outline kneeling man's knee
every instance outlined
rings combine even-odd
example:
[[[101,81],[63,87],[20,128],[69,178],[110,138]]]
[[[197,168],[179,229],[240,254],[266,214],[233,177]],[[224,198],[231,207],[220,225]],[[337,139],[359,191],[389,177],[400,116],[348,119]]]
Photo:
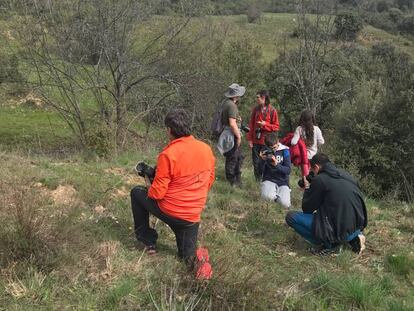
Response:
[[[298,212],[293,211],[289,211],[286,215],[285,220],[288,225],[291,226],[292,226],[294,222],[295,224],[295,217],[297,213]]]
[[[136,197],[145,192],[146,194],[147,192],[147,191],[146,187],[141,186],[137,186],[133,188],[132,188],[130,192],[130,196],[132,197]]]

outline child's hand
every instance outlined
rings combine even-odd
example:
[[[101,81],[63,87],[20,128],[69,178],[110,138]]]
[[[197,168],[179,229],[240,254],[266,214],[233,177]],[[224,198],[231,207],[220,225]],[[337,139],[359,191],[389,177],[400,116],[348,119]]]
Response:
[[[273,166],[277,166],[278,162],[276,159],[277,158],[273,155],[271,159],[271,162]]]

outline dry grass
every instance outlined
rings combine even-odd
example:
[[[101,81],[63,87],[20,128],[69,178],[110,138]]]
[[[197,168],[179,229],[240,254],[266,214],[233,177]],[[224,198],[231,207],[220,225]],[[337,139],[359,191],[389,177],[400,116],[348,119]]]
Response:
[[[151,257],[135,247],[128,193],[130,186],[124,176],[130,174],[128,167],[133,166],[135,157],[121,167],[112,163],[85,163],[69,159],[58,166],[51,158],[30,159],[10,154],[0,154],[0,159],[5,166],[0,173],[1,207],[0,243],[1,247],[0,286],[0,304],[15,309],[30,304],[36,309],[62,309],[67,308],[97,310],[331,310],[363,309],[368,310],[405,310],[414,305],[411,264],[413,237],[410,205],[385,207],[369,201],[370,223],[367,231],[368,249],[363,256],[357,257],[349,251],[327,258],[313,257],[306,250],[307,245],[284,224],[285,209],[260,201],[250,170],[246,169],[244,190],[232,189],[223,180],[223,163],[218,161],[217,180],[204,213],[199,240],[201,244],[209,249],[214,272],[212,281],[198,284],[175,257],[175,241],[171,230],[160,222],[156,225],[160,236],[159,253]],[[293,189],[294,202],[300,202],[300,193]],[[380,304],[378,296],[385,302]]]

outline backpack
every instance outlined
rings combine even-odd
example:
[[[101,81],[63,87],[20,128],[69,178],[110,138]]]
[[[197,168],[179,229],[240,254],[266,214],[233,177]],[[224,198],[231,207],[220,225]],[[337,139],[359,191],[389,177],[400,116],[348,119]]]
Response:
[[[212,136],[214,139],[218,139],[222,132],[224,128],[224,126],[222,120],[222,114],[223,112],[222,107],[222,103],[218,104],[215,111],[213,114],[210,128]]]

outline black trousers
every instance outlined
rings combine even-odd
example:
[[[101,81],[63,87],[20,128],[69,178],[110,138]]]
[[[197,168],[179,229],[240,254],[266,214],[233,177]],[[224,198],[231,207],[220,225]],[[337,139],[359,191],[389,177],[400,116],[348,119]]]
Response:
[[[260,181],[262,176],[261,175],[259,171],[259,163],[261,159],[260,158],[260,151],[262,150],[263,146],[264,145],[257,144],[253,144],[252,151],[252,160],[254,171],[254,175],[257,181]]]
[[[194,223],[172,217],[163,213],[160,209],[156,201],[148,197],[146,187],[138,186],[131,190],[131,203],[135,228],[135,233],[138,240],[143,242],[146,246],[155,245],[158,237],[157,231],[149,226],[149,214],[153,215],[161,220],[169,226],[175,234],[179,258],[184,259],[187,264],[191,264],[194,258],[195,254],[197,239],[198,235],[199,223]]]
[[[244,157],[242,153],[241,148],[239,147],[235,144],[233,148],[229,151],[225,153],[224,152],[225,160],[225,170],[226,178],[230,183],[232,185],[240,185],[241,183],[241,169],[243,162]]]

